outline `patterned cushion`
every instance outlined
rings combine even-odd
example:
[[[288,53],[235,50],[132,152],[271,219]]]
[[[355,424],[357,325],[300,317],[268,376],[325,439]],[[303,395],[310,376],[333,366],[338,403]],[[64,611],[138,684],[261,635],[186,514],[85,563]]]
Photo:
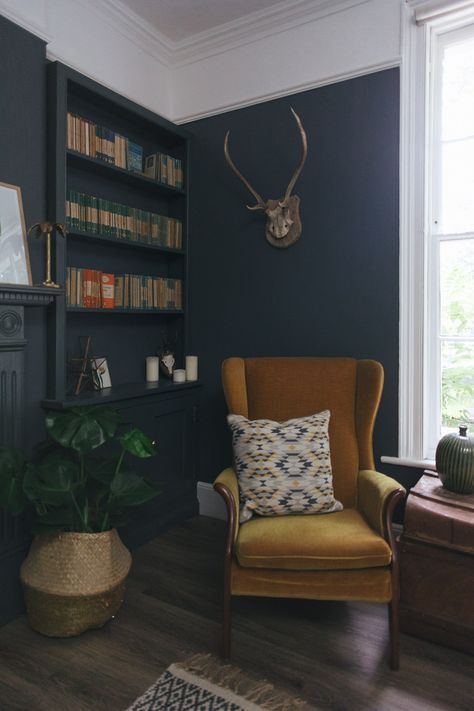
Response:
[[[251,420],[239,415],[228,415],[228,422],[232,432],[234,457],[234,464],[239,482],[241,506],[240,522],[248,521],[254,513],[263,516],[326,513],[342,510],[342,504],[334,498],[328,431],[330,412],[325,411],[308,417],[294,418],[282,423],[269,420]]]

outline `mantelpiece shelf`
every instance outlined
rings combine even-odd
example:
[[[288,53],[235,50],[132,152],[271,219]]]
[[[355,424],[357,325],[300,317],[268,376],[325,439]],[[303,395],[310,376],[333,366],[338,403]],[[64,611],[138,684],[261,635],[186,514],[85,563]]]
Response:
[[[165,315],[179,315],[185,312],[181,309],[161,309],[119,308],[108,309],[106,308],[93,308],[68,306],[66,311],[74,313],[98,313],[106,315],[115,314],[127,314],[140,315],[144,314]]]
[[[45,408],[50,409],[60,409],[82,405],[108,404],[138,398],[153,396],[157,396],[168,393],[176,393],[183,390],[187,391],[193,388],[200,387],[200,381],[192,381],[178,384],[166,379],[161,376],[160,380],[157,384],[144,382],[123,384],[115,386],[98,391],[86,391],[77,396],[68,396],[63,399],[57,400],[47,399],[42,403]]]
[[[21,306],[45,306],[53,302],[54,299],[64,294],[64,289],[39,286],[18,285],[0,284],[0,304],[16,305]]]
[[[78,239],[89,240],[100,243],[104,242],[126,247],[137,249],[148,250],[156,252],[160,252],[168,255],[185,256],[185,250],[150,244],[145,242],[135,241],[124,239],[120,239],[113,237],[73,230],[68,230],[68,237],[72,237]]]
[[[100,159],[84,155],[75,151],[70,150],[66,150],[66,156],[69,165],[75,165],[97,173],[103,174],[110,178],[132,185],[153,190],[168,197],[183,197],[186,190],[166,185],[144,175],[139,173],[135,173],[108,163]]]

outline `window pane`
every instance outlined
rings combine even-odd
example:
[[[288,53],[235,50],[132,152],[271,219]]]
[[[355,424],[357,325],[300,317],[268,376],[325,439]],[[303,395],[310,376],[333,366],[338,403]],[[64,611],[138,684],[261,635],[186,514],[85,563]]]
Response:
[[[441,350],[442,391],[441,395],[442,407],[442,427],[455,428],[461,422],[474,422],[474,342],[463,342],[443,341]]]
[[[456,142],[443,144],[442,149],[441,203],[440,230],[445,234],[460,233],[474,231],[474,138]]]
[[[441,336],[474,337],[474,240],[463,239],[450,241],[442,241],[440,245],[440,280],[441,302]]]
[[[447,47],[444,52],[443,60],[442,103],[442,140],[451,140],[474,135],[474,38]]]

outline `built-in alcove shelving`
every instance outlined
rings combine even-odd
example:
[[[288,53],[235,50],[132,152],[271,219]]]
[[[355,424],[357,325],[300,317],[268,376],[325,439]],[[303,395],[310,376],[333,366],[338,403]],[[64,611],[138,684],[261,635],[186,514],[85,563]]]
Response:
[[[164,337],[174,348],[178,367],[184,367],[184,357],[187,351],[188,275],[188,194],[189,136],[186,131],[63,65],[56,62],[48,65],[48,220],[66,224],[68,197],[70,222],[67,238],[56,237],[56,280],[64,286],[51,306],[54,316],[48,339],[49,387],[43,406],[47,409],[65,409],[78,405],[111,405],[120,411],[124,426],[138,426],[157,442],[157,457],[133,462],[133,468],[147,474],[161,492],[160,496],[133,513],[133,520],[123,534],[127,543],[142,542],[167,526],[195,514],[197,510],[196,486],[198,459],[198,413],[200,382],[175,384],[162,376],[158,384],[146,384],[145,379],[145,356],[159,353]],[[182,281],[182,303],[176,298],[177,308],[95,308],[76,306],[80,271],[85,269],[116,275],[136,275]],[[175,187],[93,156],[88,148],[81,153],[68,147],[68,112],[143,147],[143,155],[166,154],[184,167],[184,187]],[[93,356],[107,358],[113,387],[98,391],[86,390],[73,396],[67,369],[69,358],[80,356],[79,339],[91,335]],[[100,200],[118,210],[114,214],[130,217],[133,229],[128,229],[127,219],[119,229],[108,230],[110,223],[90,219],[90,208]],[[181,223],[181,240],[166,226],[156,240],[152,230],[158,216],[167,225]],[[138,213],[150,213],[148,239],[141,239]],[[69,304],[66,277],[69,268],[76,281],[76,291],[69,290]],[[72,224],[71,191],[82,198],[73,202],[80,217]],[[150,302],[144,298],[141,307]]]
[[[129,308],[125,305],[112,309],[86,307],[67,302],[67,294],[63,291],[57,300],[54,339],[54,363],[51,367],[48,400],[63,402],[71,393],[71,380],[68,376],[68,360],[80,356],[80,337],[92,336],[92,355],[106,357],[114,388],[125,383],[141,386],[145,375],[145,356],[159,352],[164,338],[171,344],[176,353],[178,365],[182,365],[186,350],[188,210],[188,190],[189,136],[184,130],[59,63],[49,64],[49,149],[48,218],[66,224],[66,203],[71,193],[92,196],[105,202],[179,221],[182,226],[182,242],[179,248],[137,239],[127,239],[77,228],[71,225],[66,239],[56,238],[56,279],[66,287],[66,271],[68,267],[93,270],[116,275],[129,274],[178,280],[182,281],[182,308]],[[97,157],[68,148],[68,112],[143,147],[143,158],[156,152],[169,155],[184,167],[184,188],[165,184],[140,172],[134,172]],[[88,399],[90,395],[85,393],[76,400]]]

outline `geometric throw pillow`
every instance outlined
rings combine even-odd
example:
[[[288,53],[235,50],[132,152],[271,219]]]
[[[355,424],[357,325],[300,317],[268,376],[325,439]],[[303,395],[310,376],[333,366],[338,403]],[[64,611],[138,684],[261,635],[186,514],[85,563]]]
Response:
[[[330,411],[326,411],[310,416],[292,419],[281,423],[270,420],[249,420],[243,416],[231,414],[226,417],[232,433],[235,470],[238,478],[241,499],[240,521],[245,522],[255,514],[262,516],[326,513],[342,510],[342,504],[334,498],[328,430]]]

